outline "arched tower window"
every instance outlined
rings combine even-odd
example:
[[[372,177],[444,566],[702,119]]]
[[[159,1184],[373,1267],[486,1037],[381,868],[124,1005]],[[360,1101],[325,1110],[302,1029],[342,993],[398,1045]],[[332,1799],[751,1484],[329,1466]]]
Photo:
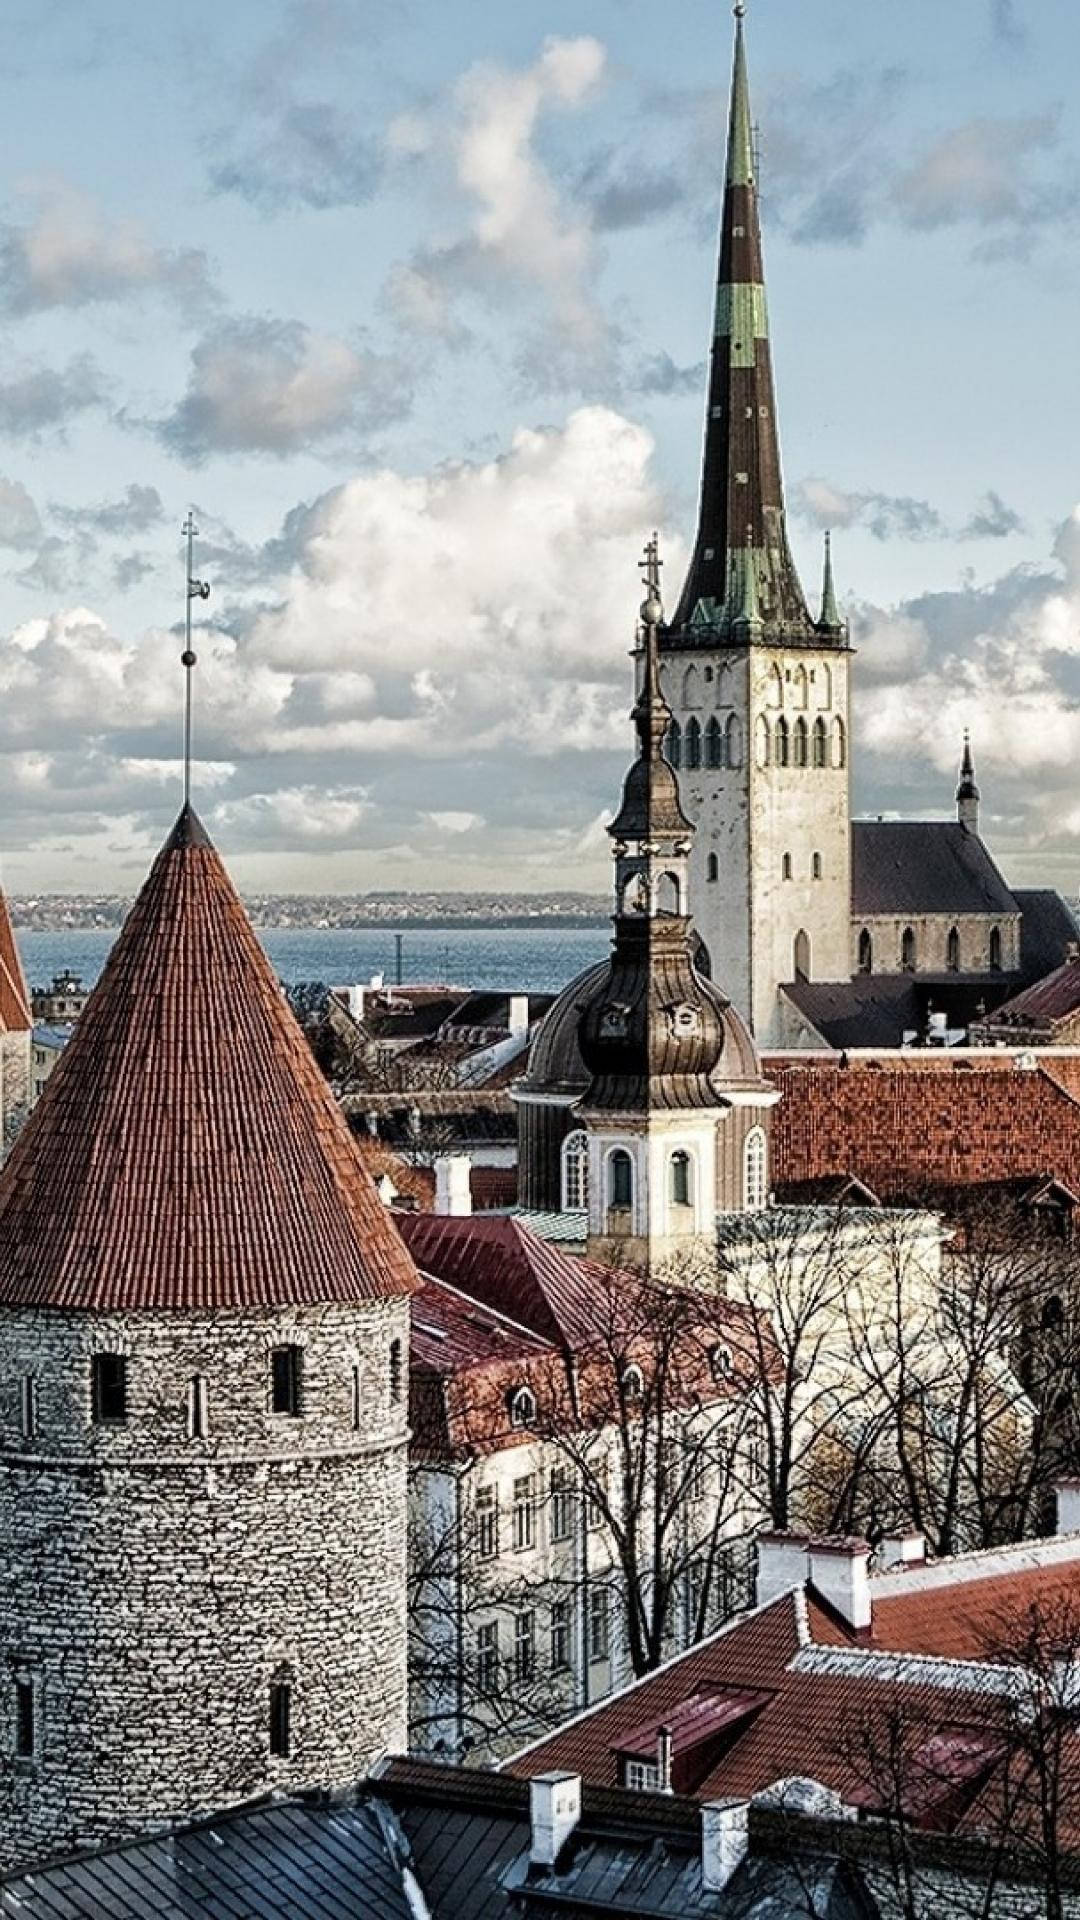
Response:
[[[793,764],[797,767],[806,767],[808,763],[808,732],[805,720],[800,716],[796,721],[793,728]]]
[[[782,857],[782,876],[783,880],[788,881],[792,879],[792,857],[790,852],[785,852]]]
[[[584,1129],[576,1129],[567,1135],[562,1145],[562,1205],[564,1211],[581,1211],[588,1207],[588,1137]]]
[[[774,708],[780,708],[783,703],[783,682],[780,668],[774,664],[770,670],[767,682],[767,704]]]
[[[706,874],[707,880],[710,883],[718,881],[719,875],[719,869],[718,856],[714,853],[710,853],[707,858]]]
[[[677,722],[673,719],[669,727],[665,740],[665,755],[671,767],[676,770],[680,769],[682,762],[682,737],[681,730]]]
[[[901,970],[907,972],[914,972],[916,968],[916,936],[913,928],[909,927],[904,929],[901,940]]]
[[[732,703],[732,669],[729,662],[725,661],[718,667],[716,678],[716,703],[718,707],[726,707]]]
[[[817,703],[819,708],[827,711],[832,703],[832,678],[831,671],[827,665],[820,665],[816,671],[817,676],[816,681]]]
[[[871,974],[873,970],[873,945],[871,933],[868,928],[863,928],[860,933],[858,944],[858,971],[863,974]]]
[[[823,864],[820,852],[814,852],[812,856],[811,867],[811,871],[812,879],[816,881],[821,880],[823,873]]]
[[[752,1128],[747,1135],[744,1147],[744,1206],[747,1211],[759,1211],[765,1208],[767,1201],[767,1143],[765,1131],[760,1126]]]
[[[786,720],[781,716],[776,723],[774,737],[775,764],[780,767],[788,767],[790,760],[790,747],[789,730]]]
[[[946,966],[948,971],[955,972],[959,970],[960,960],[960,946],[958,929],[954,926],[949,932],[947,937],[946,958]]]
[[[681,1207],[689,1207],[693,1205],[692,1168],[690,1156],[685,1150],[678,1150],[671,1155],[669,1166],[669,1188],[671,1205]]]
[[[843,721],[837,715],[833,722],[833,766],[842,770],[846,765],[846,735]]]
[[[731,769],[738,769],[742,763],[742,729],[740,720],[737,714],[733,713],[728,717],[725,730],[725,759],[727,767]]]
[[[682,913],[683,907],[678,876],[670,872],[664,872],[657,878],[655,894],[655,908],[658,913],[676,915]]]
[[[629,1211],[633,1202],[633,1165],[629,1154],[621,1147],[610,1154],[607,1165],[607,1189],[609,1209],[617,1211]]]
[[[682,703],[685,708],[691,709],[700,706],[700,697],[699,674],[696,665],[691,664],[684,675],[682,691]]]
[[[757,765],[761,768],[766,768],[770,765],[771,751],[771,743],[769,722],[764,715],[759,715],[755,724],[756,750]]]
[[[714,714],[709,720],[705,732],[705,753],[706,765],[711,769],[720,769],[724,766],[723,747],[723,730],[720,722]]]
[[[808,692],[808,684],[805,666],[800,663],[797,667],[793,676],[792,695],[793,704],[796,709],[804,710],[807,706]]]
[[[803,929],[796,934],[793,949],[794,970],[796,979],[809,979],[811,966],[811,946],[809,934]]]
[[[991,928],[989,939],[989,963],[991,971],[1002,971],[1002,941],[1000,929],[995,926]]]
[[[823,719],[819,716],[813,726],[813,746],[812,761],[815,769],[825,769],[828,765],[828,745],[826,725]]]
[[[696,718],[691,718],[686,725],[684,740],[684,764],[689,769],[697,769],[701,766],[702,744],[702,732],[700,724]]]

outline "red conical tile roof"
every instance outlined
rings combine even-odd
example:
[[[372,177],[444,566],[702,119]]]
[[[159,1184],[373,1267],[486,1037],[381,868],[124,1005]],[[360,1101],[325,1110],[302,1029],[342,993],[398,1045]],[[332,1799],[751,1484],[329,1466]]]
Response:
[[[414,1266],[372,1185],[348,1128],[316,1066],[219,858],[194,814],[186,807],[157,860],[75,1032],[0,1177],[0,1305],[35,1305],[77,1309],[244,1309],[405,1296],[417,1285]]]
[[[0,1033],[26,1031],[32,1027],[32,1015],[29,995],[5,898],[0,890]]]

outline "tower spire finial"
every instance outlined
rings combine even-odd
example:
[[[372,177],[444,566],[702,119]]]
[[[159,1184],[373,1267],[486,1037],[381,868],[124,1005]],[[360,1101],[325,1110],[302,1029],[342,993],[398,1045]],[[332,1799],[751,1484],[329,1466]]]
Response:
[[[192,691],[193,671],[197,663],[197,656],[192,647],[192,600],[197,599],[206,600],[211,592],[209,583],[196,578],[193,571],[193,545],[198,529],[195,523],[193,509],[190,509],[181,530],[186,539],[185,646],[180,660],[185,672],[183,755],[183,802],[185,811],[190,804],[192,748]]]
[[[844,630],[836,595],[832,555],[832,539],[830,530],[826,530],[824,536],[824,560],[821,611],[818,624],[821,631],[830,635],[839,634]]]
[[[969,729],[965,727],[963,735],[963,747],[959,778],[956,794],[957,817],[960,824],[973,833],[978,833],[980,794],[976,781],[974,761],[971,746]]]

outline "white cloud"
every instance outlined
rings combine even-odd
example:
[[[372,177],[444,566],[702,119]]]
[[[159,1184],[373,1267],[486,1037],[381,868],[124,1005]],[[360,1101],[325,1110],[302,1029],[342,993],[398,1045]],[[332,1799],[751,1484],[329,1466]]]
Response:
[[[0,476],[0,546],[17,549],[33,547],[40,541],[42,534],[40,515],[32,498],[23,484]]]
[[[0,229],[0,298],[11,313],[22,314],[57,307],[75,308],[98,302],[121,300],[147,292],[161,292],[187,310],[204,306],[213,295],[205,253],[191,249],[172,250],[155,247],[135,221],[114,219],[91,195],[67,183],[51,181],[36,191],[32,216],[25,224],[10,224]]]
[[[1054,118],[1045,115],[1022,118],[979,118],[946,132],[893,184],[893,199],[903,219],[916,228],[933,229],[968,220],[985,227],[1018,224],[1049,209],[1047,192],[1031,169],[1031,161],[1057,144],[1058,132]]]

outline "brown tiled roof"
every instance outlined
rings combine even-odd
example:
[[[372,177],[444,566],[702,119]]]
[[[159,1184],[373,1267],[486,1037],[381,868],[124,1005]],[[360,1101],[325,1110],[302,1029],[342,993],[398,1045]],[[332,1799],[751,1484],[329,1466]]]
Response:
[[[1050,1027],[1080,1010],[1080,959],[1070,958],[1048,975],[999,1006],[986,1024],[995,1026],[1001,1024],[1033,1025]]]
[[[0,889],[0,1033],[26,1031],[32,1027],[31,1003],[5,897]]]
[[[87,1309],[239,1309],[408,1295],[416,1285],[416,1274],[217,856],[192,811],[185,809],[152,870],[75,1032],[0,1177],[0,1304]]]

